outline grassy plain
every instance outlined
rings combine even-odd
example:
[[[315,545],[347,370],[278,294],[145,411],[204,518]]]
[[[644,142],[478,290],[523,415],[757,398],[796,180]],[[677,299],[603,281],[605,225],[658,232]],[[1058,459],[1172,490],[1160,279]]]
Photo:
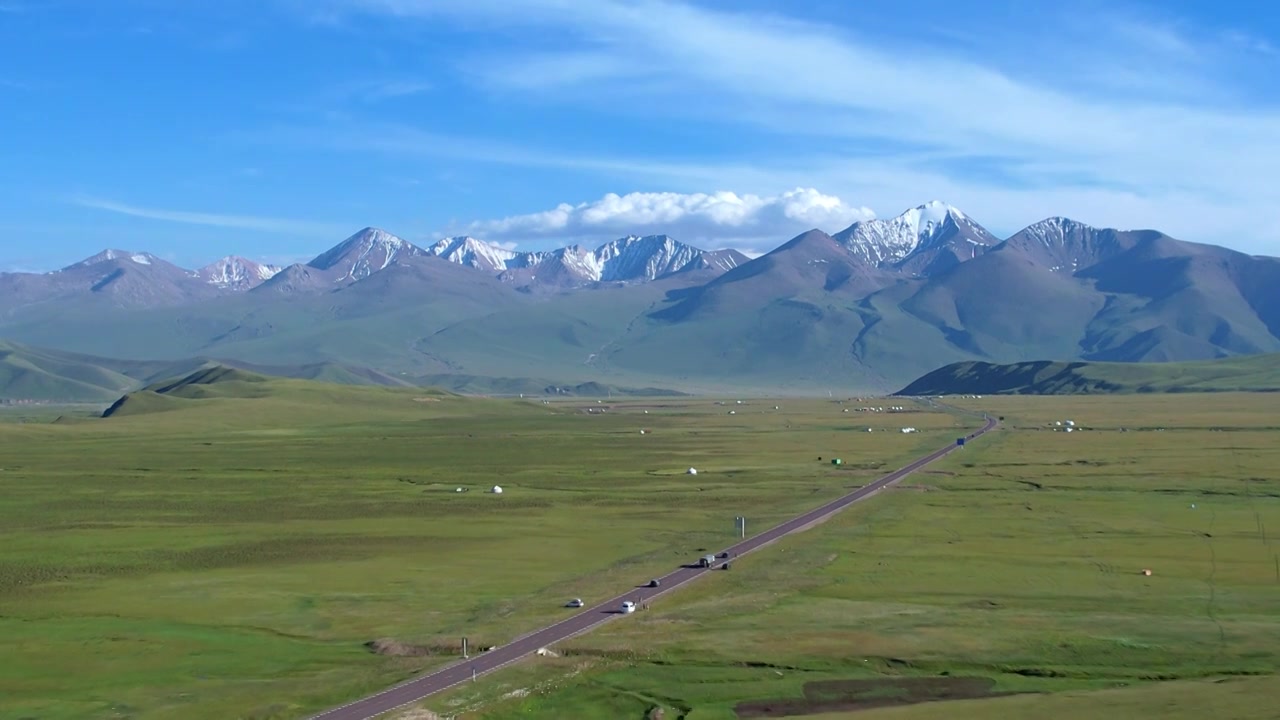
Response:
[[[583,412],[596,401],[552,403],[472,399],[416,390],[347,387],[288,380],[253,382],[234,379],[163,396],[140,395],[113,418],[66,423],[0,422],[0,719],[22,718],[294,718],[363,694],[450,659],[450,650],[425,658],[386,657],[368,652],[363,643],[378,638],[453,649],[464,634],[477,646],[500,643],[562,615],[564,599],[600,597],[691,559],[701,547],[727,543],[737,514],[762,527],[841,493],[955,435],[958,419],[942,413],[915,412],[900,416],[841,412],[848,406],[821,400],[716,404],[709,400],[631,401],[605,413]],[[507,489],[501,497],[483,491],[496,483]],[[840,469],[816,458],[844,457]],[[920,427],[920,434],[898,434],[901,425]]]
[[[652,609],[568,642],[558,658],[538,658],[423,704],[436,712],[468,718],[642,718],[659,706],[667,719],[729,720],[741,702],[800,700],[808,683],[871,678],[988,677],[1006,697],[857,710],[849,697],[831,696],[823,720],[915,720],[953,718],[1275,718],[1280,685],[1280,503],[1280,412],[1274,395],[1215,394],[1088,397],[995,397],[952,401],[1005,416],[1005,427],[877,498],[750,557],[655,604]],[[1069,434],[1053,423],[1069,419],[1081,429]]]

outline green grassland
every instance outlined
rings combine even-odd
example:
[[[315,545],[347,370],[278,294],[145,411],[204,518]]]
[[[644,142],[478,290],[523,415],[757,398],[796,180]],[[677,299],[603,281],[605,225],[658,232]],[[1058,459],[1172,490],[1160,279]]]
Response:
[[[1273,718],[1280,689],[1280,620],[1275,613],[1280,592],[1280,415],[1271,395],[1216,394],[1038,398],[1004,397],[953,401],[1005,416],[1003,428],[889,491],[806,532],[788,538],[654,604],[651,609],[565,643],[556,658],[536,658],[422,704],[440,713],[470,718],[642,718],[659,706],[667,719],[728,720],[742,701],[799,700],[808,683],[866,678],[988,677],[1005,697],[862,710],[834,707],[814,718],[863,720],[967,718]],[[1078,425],[1071,434],[1055,424],[1068,418]]]
[[[759,528],[845,492],[945,441],[973,420],[923,410],[899,416],[848,412],[835,401],[630,400],[604,412],[586,413],[595,400],[551,403],[470,398],[418,389],[355,387],[272,379],[234,371],[136,393],[110,419],[0,424],[0,718],[293,718],[356,697],[450,660],[463,634],[476,646],[501,643],[563,615],[567,597],[600,598],[695,557],[698,549],[729,543],[735,515],[746,514]],[[370,653],[363,644],[380,637],[436,650],[429,657],[391,657]],[[846,460],[840,469],[816,459],[838,454]],[[500,497],[483,491],[496,483],[507,489]],[[902,424],[920,428],[918,435],[895,432]]]

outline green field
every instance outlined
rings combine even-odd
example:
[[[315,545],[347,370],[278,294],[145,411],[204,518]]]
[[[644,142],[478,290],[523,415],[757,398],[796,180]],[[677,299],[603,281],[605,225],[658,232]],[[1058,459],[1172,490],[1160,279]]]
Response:
[[[757,530],[844,492],[951,439],[974,419],[915,407],[907,414],[845,412],[863,403],[819,400],[654,399],[606,403],[485,400],[412,389],[359,388],[256,377],[235,371],[180,385],[164,396],[139,395],[112,419],[52,423],[42,412],[0,426],[0,533],[0,718],[298,718],[452,660],[463,635],[476,647],[501,643],[561,616],[567,597],[601,598],[731,541],[733,516],[746,515]],[[666,719],[734,718],[741,702],[828,711],[825,718],[1062,717],[1272,717],[1280,656],[1280,548],[1268,533],[1280,531],[1280,447],[1274,395],[1215,395],[956,400],[1007,417],[1002,429],[880,496],[659,601],[653,607],[478,682],[422,703],[441,714],[489,718],[642,718],[660,706]],[[904,695],[922,677],[1018,695],[850,712]],[[372,653],[364,643],[384,638],[426,655],[401,657]],[[1073,434],[1053,422],[1075,421]]]
[[[338,703],[451,659],[463,634],[476,646],[500,643],[562,615],[567,597],[598,598],[696,557],[697,549],[730,541],[734,515],[745,514],[761,527],[831,498],[953,437],[961,420],[939,412],[915,412],[899,416],[847,413],[834,401],[631,401],[605,413],[583,412],[596,401],[549,403],[465,398],[413,389],[358,388],[285,380],[259,381],[237,372],[209,384],[191,383],[168,395],[138,394],[109,419],[0,424],[0,534],[0,718],[292,718]],[[364,644],[381,637],[435,650],[429,657],[389,657],[371,653]],[[817,459],[838,454],[847,461],[839,469]],[[922,429],[918,435],[895,432],[906,423]],[[507,489],[501,497],[483,491],[496,483]]]
[[[734,564],[734,568],[665,599],[646,612],[565,644],[559,658],[536,658],[475,685],[423,703],[442,714],[489,718],[642,717],[658,706],[667,718],[730,719],[743,701],[799,701],[808,683],[927,677],[985,678],[1011,697],[852,711],[852,706],[902,694],[891,687],[856,694],[809,691],[832,712],[811,717],[871,720],[940,718],[1274,718],[1280,662],[1280,481],[1273,470],[1280,462],[1280,416],[1268,395],[1153,395],[1121,398],[991,398],[963,401],[1006,416],[1004,428],[872,501]],[[1080,429],[1066,434],[1054,423],[1068,419]]]

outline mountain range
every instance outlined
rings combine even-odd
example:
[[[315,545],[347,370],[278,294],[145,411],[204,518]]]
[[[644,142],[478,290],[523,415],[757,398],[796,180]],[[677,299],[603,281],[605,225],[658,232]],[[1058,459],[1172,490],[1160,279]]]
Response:
[[[365,228],[306,263],[279,268],[232,256],[197,271],[180,268],[149,253],[109,250],[51,273],[0,273],[0,336],[29,345],[98,356],[169,361],[209,356],[250,366],[340,366],[362,376],[475,387],[498,381],[518,385],[601,383],[692,391],[822,391],[838,388],[890,391],[942,364],[966,361],[1005,363],[1038,359],[1132,361],[1198,360],[1280,350],[1280,260],[1172,238],[1158,231],[1097,228],[1065,218],[1047,218],[1001,240],[957,208],[931,201],[893,218],[862,221],[833,234],[810,229],[755,259],[733,250],[704,250],[663,235],[621,237],[594,248],[572,245],[548,251],[520,252],[469,237],[454,237],[423,247],[376,228]]]

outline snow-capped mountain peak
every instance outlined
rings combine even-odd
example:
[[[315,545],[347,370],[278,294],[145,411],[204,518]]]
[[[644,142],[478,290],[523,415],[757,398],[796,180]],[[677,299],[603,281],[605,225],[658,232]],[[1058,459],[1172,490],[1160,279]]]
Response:
[[[1144,237],[1148,237],[1151,233],[1098,228],[1064,217],[1050,217],[1035,223],[1009,238],[1008,243],[1054,272],[1073,274],[1120,254],[1133,247]]]
[[[114,249],[106,249],[76,264],[75,266],[88,266],[133,255],[134,253],[130,251]]]
[[[467,236],[458,236],[443,239],[426,249],[427,253],[461,265],[494,272],[521,266],[521,256],[526,256],[530,253],[521,253]]]
[[[308,263],[311,267],[323,270],[338,270],[336,282],[361,279],[387,267],[400,258],[429,255],[426,251],[392,234],[378,228],[366,227]]]
[[[940,201],[934,200],[906,211],[898,217],[907,225],[914,227],[917,236],[926,237],[934,235],[949,219],[956,221],[965,219],[965,215],[956,208]]]
[[[237,256],[227,256],[196,271],[198,277],[208,283],[217,287],[236,290],[247,290],[276,275],[282,269],[273,265],[263,264]]]
[[[484,271],[497,272],[504,281],[515,283],[537,282],[568,286],[597,282],[649,281],[680,270],[706,255],[706,251],[679,242],[665,235],[636,236],[630,235],[606,243],[594,249],[575,244],[548,251],[519,252],[469,237],[454,237],[441,240],[430,247],[427,252],[455,263]],[[718,268],[726,264],[736,264],[736,258],[718,256],[709,268]]]
[[[106,249],[75,264],[62,268],[63,271],[78,268],[87,267],[109,261],[127,259],[138,265],[151,265],[157,258],[149,253],[115,249]]]
[[[1086,232],[1095,230],[1090,226],[1065,217],[1056,216],[1044,219],[1025,228],[1022,232],[1030,238],[1038,241],[1046,246],[1062,245],[1075,233]]]
[[[679,270],[697,259],[704,251],[677,241],[666,235],[637,236],[631,235],[603,244],[594,252],[599,268],[598,276],[592,279],[608,281],[651,280]]]
[[[960,236],[974,245],[990,246],[998,243],[997,239],[958,209],[941,201],[932,201],[905,211],[894,218],[859,221],[833,237],[861,259],[873,265],[887,265],[902,262],[915,253],[943,246]]]

